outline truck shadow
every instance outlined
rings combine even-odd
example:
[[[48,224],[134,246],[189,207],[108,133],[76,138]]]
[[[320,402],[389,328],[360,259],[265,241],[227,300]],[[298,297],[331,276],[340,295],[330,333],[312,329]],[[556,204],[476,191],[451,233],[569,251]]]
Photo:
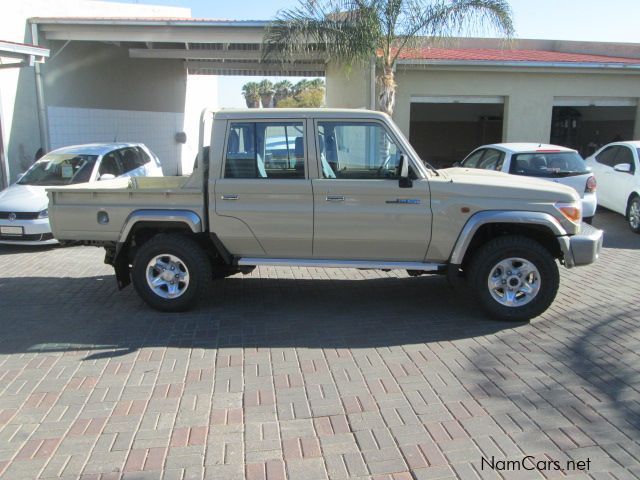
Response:
[[[211,348],[256,347],[361,348],[435,342],[485,335],[523,325],[494,321],[486,318],[466,292],[456,291],[441,277],[397,278],[388,276],[366,279],[329,278],[325,279],[241,277],[237,276],[214,282],[210,296],[192,311],[183,313],[160,313],[149,308],[140,300],[132,287],[118,292],[113,276],[70,278],[33,277],[0,279],[0,296],[3,300],[3,314],[0,318],[0,354],[73,350],[85,353],[87,360],[127,354],[140,348],[157,346]]]
[[[604,230],[604,247],[618,249],[640,249],[640,235],[633,233],[630,229],[624,216],[599,206],[593,222],[594,227]]]

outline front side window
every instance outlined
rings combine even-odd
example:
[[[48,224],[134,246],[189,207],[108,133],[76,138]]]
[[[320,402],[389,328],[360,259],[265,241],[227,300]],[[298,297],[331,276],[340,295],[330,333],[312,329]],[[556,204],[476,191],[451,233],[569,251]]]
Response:
[[[305,157],[304,130],[302,122],[231,122],[226,147],[224,178],[305,179]]]
[[[51,153],[46,155],[29,168],[29,169],[17,183],[24,185],[41,185],[45,186],[66,185],[89,182],[97,159],[97,155],[69,154],[59,154]]]
[[[616,158],[618,151],[618,147],[612,146],[607,148],[600,153],[596,157],[596,162],[612,167],[616,164]]]
[[[477,168],[488,170],[494,170],[498,171],[502,168],[504,157],[504,153],[497,150],[491,149],[487,149],[484,155],[478,165]]]
[[[619,149],[618,155],[617,155],[615,160],[616,164],[626,164],[630,165],[630,173],[634,173],[635,169],[633,154],[629,148],[625,147],[618,147]]]
[[[466,159],[463,160],[461,166],[465,168],[478,168],[478,165],[485,151],[484,149],[482,150],[478,150],[469,155]]]
[[[538,151],[540,152],[513,154],[509,173],[519,175],[535,177],[555,178],[573,176],[588,173],[587,167],[584,161],[578,153],[569,151],[561,152],[550,152]]]
[[[322,174],[322,178],[349,179],[373,179],[398,178],[401,152],[398,146],[382,125],[371,122],[350,122],[320,121],[317,129]]]

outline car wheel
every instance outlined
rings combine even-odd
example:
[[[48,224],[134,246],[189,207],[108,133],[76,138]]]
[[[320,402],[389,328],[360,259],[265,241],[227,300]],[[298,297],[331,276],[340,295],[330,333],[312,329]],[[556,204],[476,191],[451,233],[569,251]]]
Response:
[[[161,234],[154,237],[140,247],[134,259],[132,273],[133,284],[140,297],[149,305],[157,310],[169,312],[185,311],[195,306],[209,286],[212,276],[209,258],[200,246],[190,238],[182,235],[174,234]]]
[[[557,263],[549,251],[537,242],[526,237],[513,235],[492,239],[477,250],[470,264],[470,283],[478,299],[486,311],[494,318],[509,321],[526,321],[543,313],[551,304],[555,298],[559,285],[559,275]]]
[[[640,233],[640,197],[636,196],[630,201],[627,211],[627,219],[629,226],[634,233]]]

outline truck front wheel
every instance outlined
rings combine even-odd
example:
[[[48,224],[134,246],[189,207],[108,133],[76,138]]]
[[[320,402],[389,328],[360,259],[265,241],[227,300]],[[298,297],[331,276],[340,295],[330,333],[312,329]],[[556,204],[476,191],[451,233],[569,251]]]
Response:
[[[492,317],[509,321],[526,321],[543,313],[551,304],[555,298],[559,285],[559,275],[557,263],[549,251],[537,242],[526,237],[514,235],[510,235],[491,240],[477,250],[471,262],[469,280],[480,302]]]
[[[176,234],[158,234],[140,247],[134,259],[132,273],[132,278],[135,289],[143,300],[152,307],[158,310],[169,312],[185,311],[195,306],[209,286],[212,276],[210,262],[205,252],[196,242],[187,236]]]

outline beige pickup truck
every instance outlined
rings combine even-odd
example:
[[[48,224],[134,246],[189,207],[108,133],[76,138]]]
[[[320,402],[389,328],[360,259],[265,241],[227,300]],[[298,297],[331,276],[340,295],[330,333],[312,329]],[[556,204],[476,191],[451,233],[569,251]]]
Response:
[[[181,311],[193,307],[215,278],[247,272],[261,265],[372,269],[403,269],[413,276],[424,274],[445,274],[457,282],[465,278],[491,317],[509,320],[527,320],[544,312],[554,300],[559,284],[558,262],[570,268],[595,262],[602,246],[602,232],[581,222],[580,198],[572,188],[536,179],[517,177],[502,173],[459,168],[436,170],[424,163],[388,116],[373,111],[337,109],[267,109],[203,111],[198,159],[190,177],[138,178],[104,181],[99,184],[49,188],[49,213],[54,237],[63,242],[77,242],[106,248],[106,263],[113,265],[120,289],[132,282],[140,296],[152,307],[166,311]]]

